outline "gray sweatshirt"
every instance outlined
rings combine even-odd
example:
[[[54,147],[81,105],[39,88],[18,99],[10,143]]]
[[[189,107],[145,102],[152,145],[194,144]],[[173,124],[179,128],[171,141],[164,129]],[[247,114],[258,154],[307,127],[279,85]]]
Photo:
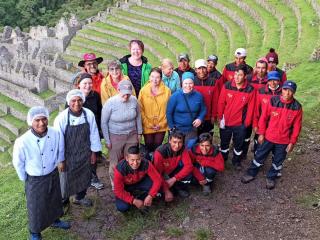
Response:
[[[133,131],[137,131],[138,134],[142,134],[142,126],[140,110],[139,105],[135,96],[130,96],[127,102],[123,102],[120,96],[117,95],[110,98],[104,105],[102,110],[101,125],[102,130],[106,144],[110,144],[110,133],[115,134],[128,134]]]

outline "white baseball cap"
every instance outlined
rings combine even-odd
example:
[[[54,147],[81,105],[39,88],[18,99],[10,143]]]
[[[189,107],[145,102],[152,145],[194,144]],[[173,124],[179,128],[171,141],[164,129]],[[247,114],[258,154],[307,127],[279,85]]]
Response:
[[[237,50],[236,48],[235,54],[234,52],[235,57],[246,57],[247,55],[246,49],[242,48],[238,48]]]
[[[195,61],[195,68],[206,67],[207,67],[207,61],[203,59],[199,59]]]

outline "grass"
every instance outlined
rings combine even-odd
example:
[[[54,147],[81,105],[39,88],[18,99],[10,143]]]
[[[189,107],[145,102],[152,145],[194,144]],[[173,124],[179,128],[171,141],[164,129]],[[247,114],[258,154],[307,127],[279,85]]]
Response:
[[[24,105],[0,93],[0,101],[1,103],[13,108],[16,109],[16,110],[21,112],[27,114],[28,110],[28,108]]]
[[[54,96],[56,93],[54,91],[50,90],[47,90],[43,92],[37,94],[40,98],[44,99],[48,99],[50,97]]]
[[[243,1],[248,4],[254,11],[258,13],[261,18],[263,19],[266,24],[266,28],[264,34],[265,39],[265,43],[264,47],[268,49],[271,47],[277,49],[279,48],[280,40],[280,25],[276,18],[269,12],[264,9],[253,0],[245,0],[247,1]]]
[[[189,32],[189,30],[182,27],[176,24],[163,22],[158,20],[159,19],[152,19],[152,17],[146,17],[141,15],[135,14],[129,12],[121,11],[117,12],[117,17],[121,16],[121,18],[123,18],[127,20],[133,19],[138,20],[145,22],[152,23],[156,26],[168,27],[172,30],[176,31],[177,32],[183,36],[183,39],[187,39],[187,40],[192,47],[190,50],[190,54],[193,55],[194,59],[204,58],[204,49],[201,42],[200,41],[193,33],[194,32]]]
[[[217,16],[221,19],[228,25],[231,30],[231,39],[228,40],[231,42],[231,47],[232,51],[239,47],[246,47],[247,45],[247,39],[244,32],[240,27],[239,25],[234,22],[231,18],[218,10],[206,4],[198,2],[199,1],[194,0],[190,0],[189,3],[200,8],[205,10]],[[232,55],[233,57],[233,52]]]
[[[200,240],[206,240],[213,239],[213,238],[212,234],[210,230],[206,228],[200,228],[196,230],[195,233],[195,239]]]
[[[134,6],[130,8],[138,12],[142,12],[147,13],[152,16],[161,16],[165,18],[171,19],[177,22],[179,22],[185,25],[188,25],[194,29],[196,29],[199,33],[206,44],[206,45],[202,47],[204,48],[205,56],[207,56],[213,53],[217,52],[216,39],[214,39],[211,33],[200,25],[191,22],[181,17],[173,15],[168,13],[162,12],[156,9],[152,9],[152,10],[148,8],[136,6]]]
[[[259,58],[264,51],[265,45],[264,47],[263,37],[264,33],[263,29],[251,16],[236,5],[227,1],[224,1],[218,0],[214,2],[218,2],[226,7],[231,10],[232,10],[237,13],[238,16],[243,20],[247,27],[248,27],[249,31],[247,38],[248,39],[247,44],[247,50],[251,58],[255,59]],[[253,64],[253,62],[250,63]]]
[[[170,228],[166,229],[166,232],[169,237],[177,238],[183,236],[184,234],[184,230],[180,228],[176,227],[168,227]]]
[[[156,29],[138,24],[122,19],[120,19],[114,16],[111,17],[106,20],[110,20],[113,22],[123,24],[123,25],[133,27],[138,29],[142,29],[149,32],[150,33],[155,36],[159,37],[165,41],[169,44],[176,47],[176,53],[185,52],[189,51],[188,50],[188,47],[186,46],[184,42],[168,33],[159,31],[160,30]]]
[[[13,141],[16,137],[13,133],[6,128],[5,128],[2,126],[0,126],[0,131],[5,135],[9,137],[10,141]]]
[[[304,114],[304,124],[311,125],[316,128],[320,130],[320,125],[319,127],[320,119],[320,114],[314,114],[320,112],[320,84],[314,83],[320,74],[320,62],[316,63],[317,62],[307,62],[302,64],[301,64],[296,68],[288,72],[288,79],[291,79],[297,82],[298,87],[297,90],[296,97],[303,106]],[[312,124],[313,121],[319,124]]]
[[[319,207],[320,205],[320,189],[317,189],[312,193],[305,195],[306,194],[298,196],[295,201],[299,204],[306,208],[310,208]]]
[[[148,0],[143,1],[148,4],[150,3],[153,4],[159,5],[163,7],[168,9],[169,11],[172,10],[172,12],[176,11],[180,11],[189,16],[196,19],[205,24],[206,24],[215,30],[217,34],[217,39],[215,39],[217,47],[217,52],[215,52],[219,57],[219,61],[223,63],[230,59],[231,48],[230,47],[230,42],[228,38],[228,35],[223,28],[219,23],[204,16],[190,9],[182,9],[175,6],[169,3],[163,3],[156,0],[154,1]]]

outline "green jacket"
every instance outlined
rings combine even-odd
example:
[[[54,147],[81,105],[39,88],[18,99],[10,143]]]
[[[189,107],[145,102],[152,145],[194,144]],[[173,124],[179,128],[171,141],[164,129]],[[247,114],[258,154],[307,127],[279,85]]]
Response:
[[[142,63],[143,61],[142,68],[141,84],[141,88],[148,82],[150,73],[152,68],[151,64],[148,63],[146,57],[142,56]],[[128,58],[132,55],[127,55],[120,59],[122,72],[123,74],[128,76]]]

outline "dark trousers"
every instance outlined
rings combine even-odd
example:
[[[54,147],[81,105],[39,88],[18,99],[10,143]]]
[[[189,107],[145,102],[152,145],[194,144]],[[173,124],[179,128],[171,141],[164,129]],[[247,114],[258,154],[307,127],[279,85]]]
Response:
[[[197,128],[197,132],[198,136],[203,133],[210,133],[213,137],[213,132],[214,126],[211,122],[210,120],[206,120]]]
[[[76,200],[80,200],[84,198],[86,196],[87,190],[87,189],[84,190],[76,194],[75,198]]]
[[[220,128],[220,139],[221,141],[220,146],[220,150],[222,154],[225,161],[227,161],[229,152],[229,147],[231,139],[232,137],[233,141],[233,148],[234,146],[233,152],[234,152],[232,161],[233,165],[240,165],[241,161],[241,156],[243,149],[243,145],[245,137],[246,132],[246,128],[242,125],[240,126],[233,126],[231,127],[227,126],[223,129]]]
[[[245,132],[245,136],[243,146],[243,150],[242,157],[243,159],[246,158],[249,148],[252,132],[252,126],[250,126],[246,128]]]
[[[255,153],[257,149],[259,144],[258,141],[259,136],[260,135],[256,134],[254,136],[254,141],[253,152]]]
[[[149,153],[152,152],[154,152],[157,147],[161,145],[162,145],[163,140],[165,136],[165,132],[159,132],[155,133],[149,134],[144,134],[144,137],[145,145]]]
[[[204,167],[199,164],[200,163],[195,163],[194,166],[199,169],[199,170],[204,177],[205,177],[207,181],[207,185],[212,183],[217,172],[216,170],[210,167]]]
[[[144,200],[148,194],[153,184],[152,180],[148,177],[150,176],[147,176],[144,178],[139,182],[131,185],[125,185],[125,191],[129,192],[136,198],[140,200]],[[125,212],[129,210],[131,206],[132,205],[116,197],[116,206],[117,210],[121,212]]]
[[[277,177],[281,176],[281,173],[282,165],[286,157],[287,151],[286,153],[287,144],[279,144],[273,143],[267,140],[265,140],[262,144],[258,146],[255,156],[251,163],[250,167],[248,168],[247,173],[252,176],[256,176],[257,175],[260,168],[261,167],[268,156],[268,155],[271,151],[273,155],[272,160],[272,165],[269,170],[267,174],[267,178],[271,179],[275,179]]]
[[[192,179],[192,172],[190,172],[187,176],[180,180],[175,182],[175,183],[172,187],[172,189],[174,192],[180,189],[183,190],[187,190],[189,184],[191,183]],[[169,178],[173,177],[183,169],[184,165],[182,161],[180,159],[178,166],[169,174]]]

